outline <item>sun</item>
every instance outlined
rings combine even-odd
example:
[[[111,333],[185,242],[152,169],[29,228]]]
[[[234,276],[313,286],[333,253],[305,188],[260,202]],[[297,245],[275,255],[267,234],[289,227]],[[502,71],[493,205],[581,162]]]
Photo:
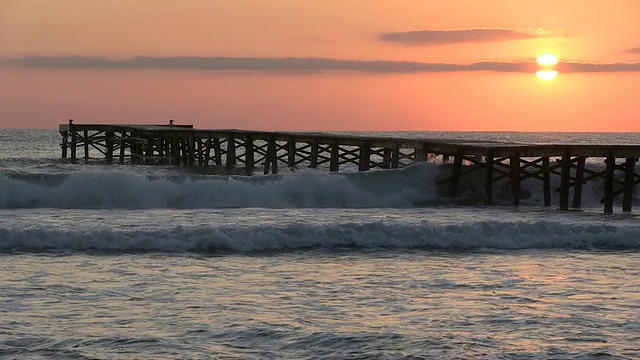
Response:
[[[558,62],[557,58],[554,55],[546,53],[539,56],[536,60],[536,61],[539,65],[546,66],[552,66],[557,64]]]
[[[537,71],[536,74],[541,80],[548,81],[553,79],[558,75],[558,71],[553,68],[558,64],[558,60],[553,54],[546,53],[539,56],[536,60],[537,64],[541,67],[541,70]]]

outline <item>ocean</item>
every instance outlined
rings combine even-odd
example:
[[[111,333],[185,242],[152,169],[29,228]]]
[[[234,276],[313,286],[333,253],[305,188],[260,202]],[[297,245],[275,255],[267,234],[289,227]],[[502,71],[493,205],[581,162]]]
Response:
[[[542,207],[540,184],[526,180],[521,184],[528,194],[519,208],[511,207],[508,192],[495,191],[495,206],[485,207],[474,180],[461,183],[466,189],[458,199],[440,196],[435,181],[446,165],[425,162],[397,170],[358,172],[351,168],[339,173],[308,169],[251,177],[208,174],[182,167],[104,164],[98,160],[73,164],[61,159],[58,130],[0,130],[0,359],[640,359],[640,213],[622,214],[618,198],[613,214],[603,215],[598,183],[591,183],[584,189],[582,210],[559,212],[555,192],[551,209]],[[478,139],[533,143],[640,144],[640,134],[536,133],[441,133],[387,133],[391,136]],[[634,209],[640,209],[640,196],[634,195]]]

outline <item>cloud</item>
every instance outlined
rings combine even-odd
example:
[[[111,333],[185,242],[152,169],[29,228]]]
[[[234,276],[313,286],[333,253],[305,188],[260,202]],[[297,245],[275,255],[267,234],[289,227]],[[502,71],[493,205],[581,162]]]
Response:
[[[193,70],[262,72],[287,72],[295,74],[301,73],[339,71],[387,74],[388,73],[419,73],[487,71],[521,73],[532,73],[539,69],[535,61],[527,62],[497,62],[489,61],[466,64],[414,62],[410,61],[359,60],[346,60],[326,58],[271,58],[249,57],[137,57],[121,60],[116,60],[100,57],[53,57],[33,56],[0,60],[0,64],[7,67],[59,69],[87,69],[126,70],[130,69]],[[604,64],[569,62],[557,64],[557,69],[561,72],[640,72],[640,63],[622,63]]]
[[[524,71],[532,64],[526,63],[482,62],[467,64],[429,63],[405,61],[361,60],[344,60],[325,58],[269,58],[247,57],[138,57],[122,60],[113,60],[101,57],[39,57],[35,56],[6,59],[2,61],[3,65],[11,67],[61,69],[155,69],[180,70],[255,71],[259,72],[268,71],[344,71],[378,73],[444,72],[451,71]]]
[[[636,54],[640,54],[640,47],[636,47],[638,48],[633,48],[625,50],[624,52],[627,53]]]
[[[555,32],[550,30],[542,29],[528,30],[514,29],[479,28],[477,29],[449,30],[423,30],[385,33],[379,36],[379,40],[387,42],[393,42],[408,45],[435,45],[465,43],[478,42],[488,42],[518,40],[546,37],[552,37],[562,35],[560,32]]]
[[[566,63],[559,63],[556,68],[561,73],[596,73],[619,72],[640,72],[640,63],[588,63],[568,62]]]

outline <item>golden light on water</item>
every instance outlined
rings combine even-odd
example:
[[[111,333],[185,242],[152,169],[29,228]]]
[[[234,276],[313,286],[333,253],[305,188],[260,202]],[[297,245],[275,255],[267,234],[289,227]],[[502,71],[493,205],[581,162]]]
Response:
[[[554,79],[557,76],[558,72],[559,71],[551,70],[545,70],[541,71],[537,71],[536,74],[540,79],[546,81]]]

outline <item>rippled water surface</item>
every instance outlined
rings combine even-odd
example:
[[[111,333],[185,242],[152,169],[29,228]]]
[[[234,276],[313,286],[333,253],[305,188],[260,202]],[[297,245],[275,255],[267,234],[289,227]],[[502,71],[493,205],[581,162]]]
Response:
[[[445,253],[429,251],[343,252],[309,252],[254,256],[246,255],[212,257],[151,255],[92,256],[88,255],[5,255],[0,258],[0,306],[2,317],[0,352],[5,357],[40,358],[236,358],[478,358],[614,358],[640,358],[640,286],[639,253],[630,252],[577,252],[561,253],[538,251],[467,253]]]

